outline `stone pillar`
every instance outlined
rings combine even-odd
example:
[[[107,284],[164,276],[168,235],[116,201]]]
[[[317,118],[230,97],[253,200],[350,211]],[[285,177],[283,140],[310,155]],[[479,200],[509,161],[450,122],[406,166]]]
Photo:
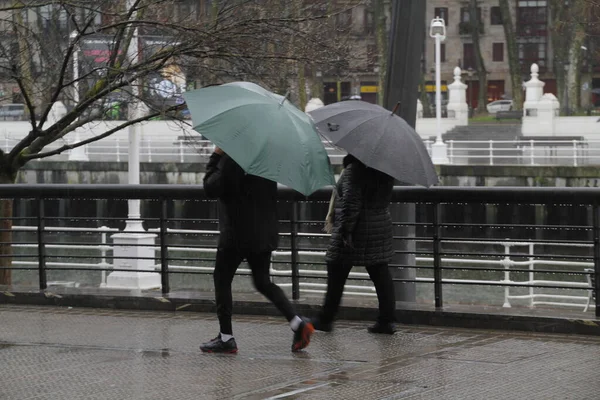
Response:
[[[468,105],[466,99],[466,91],[468,86],[461,81],[461,69],[457,66],[454,70],[454,82],[448,86],[449,95],[449,99],[447,107],[448,111],[448,117],[456,119],[456,124],[459,126],[464,126],[468,125],[468,120],[469,114]]]
[[[558,99],[552,93],[548,93],[543,95],[541,99],[538,103],[537,122],[538,130],[538,134],[542,136],[550,136],[555,134],[555,121],[558,115],[560,107]]]
[[[114,245],[113,252],[113,265],[115,269],[122,269],[128,271],[116,271],[112,272],[108,275],[106,285],[101,286],[113,289],[144,290],[153,289],[161,287],[160,273],[137,272],[141,270],[155,270],[155,239],[157,235],[145,233],[135,233],[125,232],[112,235]]]
[[[523,107],[523,113],[522,135],[532,135],[539,134],[540,130],[538,126],[539,122],[538,112],[539,102],[543,95],[543,90],[545,83],[539,80],[539,69],[538,65],[534,63],[531,67],[531,79],[524,84],[526,91],[525,101]]]

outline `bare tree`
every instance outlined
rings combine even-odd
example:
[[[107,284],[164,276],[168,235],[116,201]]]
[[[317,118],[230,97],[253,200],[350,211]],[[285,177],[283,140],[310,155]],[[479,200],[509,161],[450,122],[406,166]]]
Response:
[[[591,19],[596,3],[588,0],[572,0],[568,2],[551,0],[549,4],[552,33],[551,37],[554,53],[554,68],[557,79],[558,93],[559,100],[567,112],[572,108],[577,108],[581,105],[580,98],[581,65],[583,58],[582,47],[591,28]]]
[[[170,0],[0,0],[0,29],[6,33],[0,36],[0,82],[18,91],[27,111],[31,130],[9,151],[0,150],[0,183],[14,183],[19,170],[29,161],[55,155],[107,137],[134,124],[157,117],[178,118],[182,109],[177,94],[185,90],[190,78],[203,84],[223,82],[234,79],[252,79],[269,87],[276,81],[281,65],[290,62],[300,65],[329,64],[346,56],[336,44],[338,39],[327,31],[327,15],[302,12],[310,1],[290,0],[297,12],[291,14],[282,12],[279,0],[224,0],[212,2],[212,7],[199,7],[206,2],[193,3]],[[130,116],[127,120],[105,131],[75,143],[68,139],[76,129],[91,123],[114,110],[115,104]],[[0,200],[0,219],[4,230],[0,235],[0,255],[10,255],[10,218],[12,214],[12,203]],[[55,118],[54,110],[59,101],[67,106],[67,113]],[[0,272],[0,284],[10,283],[10,271],[3,268]],[[0,267],[8,267],[12,261],[7,257],[1,257]],[[50,144],[59,145],[56,149],[46,150]],[[78,59],[80,67],[74,66],[74,58]]]
[[[500,0],[499,5],[501,10],[502,20],[505,35],[508,58],[512,91],[513,105],[513,109],[518,110],[522,110],[523,100],[523,94],[522,87],[523,83],[522,76],[522,71],[519,59],[518,46],[516,39],[516,34],[510,9],[509,0]]]

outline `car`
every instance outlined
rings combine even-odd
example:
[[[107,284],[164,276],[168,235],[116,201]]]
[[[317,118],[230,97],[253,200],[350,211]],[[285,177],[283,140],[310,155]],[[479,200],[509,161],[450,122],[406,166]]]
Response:
[[[23,120],[25,117],[25,104],[5,104],[0,106],[0,119],[5,120]]]
[[[488,112],[491,114],[495,114],[499,111],[511,111],[513,106],[513,101],[511,100],[497,100],[490,103],[488,103],[486,107]]]

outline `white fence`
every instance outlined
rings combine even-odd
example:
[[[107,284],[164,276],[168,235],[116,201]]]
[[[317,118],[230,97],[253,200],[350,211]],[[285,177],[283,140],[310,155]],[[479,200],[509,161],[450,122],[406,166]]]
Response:
[[[451,140],[447,141],[449,165],[529,165],[533,166],[554,165],[576,166],[600,164],[600,139],[594,140],[577,139],[569,140],[559,140]],[[425,140],[425,145],[431,153],[432,140]]]
[[[504,253],[493,257],[470,258],[462,257],[442,257],[442,265],[458,269],[471,266],[492,267],[500,267],[504,269],[504,279],[498,280],[442,279],[443,284],[504,285],[504,294],[503,307],[511,307],[511,300],[527,300],[529,307],[533,308],[540,305],[581,308],[584,312],[595,307],[592,301],[591,275],[581,275],[581,281],[549,280],[536,280],[536,267],[546,267],[559,266],[569,268],[579,272],[590,272],[594,266],[592,262],[549,260],[536,254],[536,248],[543,245],[547,248],[549,243],[523,242],[508,240],[498,241],[462,241],[442,240],[447,244],[457,243],[475,245],[495,245],[504,247]],[[85,233],[99,234],[98,243],[86,245],[78,244],[46,244],[46,248],[53,249],[95,251],[100,262],[47,262],[47,267],[74,268],[101,268],[110,269],[113,265],[107,262],[107,254],[113,250],[113,245],[109,243],[107,233],[117,233],[117,229],[102,227],[95,229],[88,228],[44,227],[46,232]],[[367,273],[351,272],[350,277],[364,279],[364,284],[358,285],[346,284],[344,293],[350,296],[375,296],[375,290],[370,281]],[[587,296],[543,293],[541,288],[527,287],[531,285],[564,286],[587,291]],[[217,249],[177,246],[167,248],[170,254],[184,253],[215,254]],[[300,291],[307,293],[325,293],[326,283],[300,282]],[[212,272],[214,268],[209,266],[179,265],[169,264],[169,271],[197,271]],[[168,234],[197,235],[217,235],[219,231],[207,230],[194,230],[168,229]],[[326,276],[326,270],[300,269],[299,274],[304,278],[322,278]],[[528,279],[517,281],[511,279],[511,268],[528,268]],[[271,275],[279,277],[292,277],[291,269],[276,268],[272,262]],[[38,261],[21,261],[17,259],[13,261],[13,266],[38,267]],[[433,257],[415,257],[418,266],[432,266]],[[79,286],[79,282],[67,281],[48,282],[48,286]],[[551,245],[556,248],[565,247],[592,247],[586,244],[567,244],[554,241]],[[324,252],[310,251],[299,251],[298,256],[324,257]],[[13,226],[14,231],[38,231],[36,226]],[[529,292],[524,295],[515,295],[510,292],[520,286],[526,286]],[[291,251],[277,251],[273,253],[274,258],[291,256]],[[298,233],[299,237],[326,237],[328,234]],[[433,278],[417,276],[416,282],[433,284]],[[37,248],[37,244],[13,244],[14,248]],[[527,253],[511,253],[512,248],[527,248]],[[101,271],[101,288],[106,284],[106,272]],[[249,269],[239,268],[238,273],[247,275],[251,273]],[[289,287],[292,283],[281,283],[281,287]],[[157,228],[149,232],[158,232]],[[155,269],[161,270],[158,264]],[[159,245],[154,248],[159,251]],[[281,236],[290,236],[285,233]]]
[[[575,166],[600,165],[600,139],[594,140],[568,140],[447,140],[449,165],[529,165],[533,166],[556,165]],[[214,148],[210,141],[189,139],[161,140],[148,138],[141,141],[140,160],[144,162],[171,162],[180,163],[205,161]],[[97,141],[86,147],[86,152],[90,161],[115,162],[127,162],[129,141],[121,139]],[[332,146],[329,142],[323,142],[333,164],[340,164],[345,152]],[[7,152],[17,143],[16,139],[6,137],[0,140],[0,147]],[[47,159],[57,161],[68,160],[69,154],[66,152]],[[45,150],[54,150],[65,143],[54,143]],[[424,143],[430,152],[433,141],[424,139]]]

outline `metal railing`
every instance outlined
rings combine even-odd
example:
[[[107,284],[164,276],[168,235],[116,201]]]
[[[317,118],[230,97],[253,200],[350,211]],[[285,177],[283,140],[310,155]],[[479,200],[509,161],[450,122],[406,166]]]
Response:
[[[600,164],[600,140],[588,140],[575,139],[569,140],[447,140],[449,165],[563,165],[576,166]],[[210,141],[193,138],[180,138],[168,140],[145,137],[140,144],[140,161],[145,162],[175,162],[179,163],[203,161],[212,153],[214,146]],[[103,161],[126,162],[128,158],[128,140],[109,138],[85,146],[89,161]],[[333,164],[340,164],[345,152],[327,142],[323,142]],[[7,152],[17,143],[16,139],[6,137],[0,140],[0,146]],[[51,160],[67,160],[69,156],[68,152],[47,158]],[[48,146],[46,150],[54,150],[66,143],[58,142]],[[433,140],[424,140],[424,143],[430,153]]]
[[[595,139],[551,140],[516,140],[450,140],[446,141],[448,148],[448,157],[450,165],[529,165],[533,166],[564,165],[575,166],[600,164],[600,140]],[[425,140],[426,147],[430,149],[433,141]]]
[[[457,299],[457,293],[471,295],[474,290],[456,291],[455,287],[482,287],[484,298],[498,288],[504,293],[495,299],[486,299],[486,304],[510,306],[513,301],[527,301],[527,306],[568,306],[587,307],[591,301],[590,279],[594,279],[596,316],[598,313],[598,273],[600,269],[600,190],[591,188],[432,188],[396,187],[394,191],[392,209],[407,204],[417,204],[415,221],[394,221],[395,229],[411,228],[412,232],[396,233],[394,239],[396,256],[414,258],[394,261],[389,267],[419,271],[415,277],[393,279],[400,285],[417,285],[434,294],[425,298],[439,308],[444,305],[444,295]],[[34,201],[33,215],[15,216],[12,245],[15,250],[12,265],[1,267],[37,274],[38,285],[41,290],[48,288],[48,276],[62,271],[102,273],[133,270],[110,264],[115,258],[107,238],[124,219],[102,215],[58,217],[44,214],[55,207],[52,202],[62,199],[71,201],[143,199],[148,209],[161,210],[142,219],[150,226],[147,232],[156,232],[158,242],[151,246],[159,255],[152,257],[154,268],[134,271],[140,273],[160,272],[162,293],[170,293],[172,277],[185,274],[211,274],[214,257],[205,257],[216,252],[213,244],[206,244],[216,235],[214,218],[176,218],[168,213],[175,201],[202,201],[205,209],[209,208],[202,187],[181,185],[0,185],[0,199],[18,199],[18,203]],[[272,272],[284,287],[291,287],[293,298],[298,299],[301,292],[320,292],[325,289],[323,253],[328,241],[327,235],[320,233],[321,221],[305,219],[306,208],[329,200],[330,190],[320,190],[308,199],[286,188],[280,191],[280,204],[285,214],[282,223],[290,229],[282,233],[282,246],[274,254]],[[569,215],[563,224],[478,221],[471,222],[457,218],[452,206],[469,211],[482,206],[499,207],[554,207]],[[348,294],[371,295],[373,291],[366,273],[353,270],[350,280],[359,282],[347,285]],[[89,225],[85,227],[50,227],[46,224],[66,221]],[[199,229],[177,226],[191,223],[213,226]],[[38,222],[35,227],[17,225],[33,219]],[[114,226],[94,228],[99,219]],[[574,217],[583,211],[587,213],[583,224]],[[97,235],[95,240],[84,240],[83,233]],[[75,241],[69,241],[68,234],[75,234]],[[414,243],[414,248],[403,246],[407,242]],[[73,249],[88,254],[74,254]],[[562,237],[568,231],[570,240]],[[241,275],[250,273],[242,268]],[[103,274],[99,283],[106,282]]]

